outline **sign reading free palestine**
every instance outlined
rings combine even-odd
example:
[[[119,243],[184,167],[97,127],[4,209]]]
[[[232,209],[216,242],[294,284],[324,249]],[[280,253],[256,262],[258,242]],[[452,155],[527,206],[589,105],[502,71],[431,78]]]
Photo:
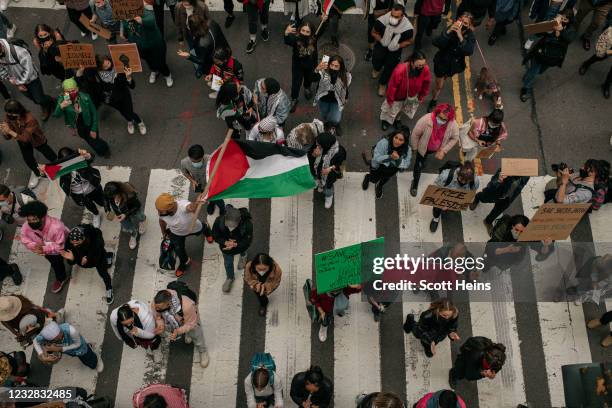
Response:
[[[316,284],[317,292],[320,294],[347,287],[349,285],[359,284],[364,281],[363,276],[369,276],[372,272],[373,259],[377,257],[384,257],[384,236],[373,240],[321,253],[315,255]]]

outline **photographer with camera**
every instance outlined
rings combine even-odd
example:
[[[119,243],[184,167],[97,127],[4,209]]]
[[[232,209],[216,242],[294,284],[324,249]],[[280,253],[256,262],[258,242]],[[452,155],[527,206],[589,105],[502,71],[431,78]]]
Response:
[[[569,168],[566,163],[554,164],[551,166],[557,177],[556,182],[557,188],[548,189],[544,192],[545,196],[545,202],[551,202],[567,204],[588,203],[592,200],[594,193],[594,187],[598,174],[603,174],[599,160],[589,159],[585,163],[580,169],[578,174],[575,174],[573,169]]]

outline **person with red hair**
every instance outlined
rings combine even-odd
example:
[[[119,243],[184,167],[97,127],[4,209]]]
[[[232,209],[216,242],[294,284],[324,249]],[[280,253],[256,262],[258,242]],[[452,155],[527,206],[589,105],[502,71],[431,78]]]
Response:
[[[427,113],[418,120],[410,137],[411,148],[416,154],[413,176],[410,192],[413,197],[417,195],[419,179],[427,156],[433,153],[436,159],[441,161],[452,148],[457,144],[459,137],[459,128],[455,120],[455,109],[450,105],[445,103],[436,106],[432,113]]]

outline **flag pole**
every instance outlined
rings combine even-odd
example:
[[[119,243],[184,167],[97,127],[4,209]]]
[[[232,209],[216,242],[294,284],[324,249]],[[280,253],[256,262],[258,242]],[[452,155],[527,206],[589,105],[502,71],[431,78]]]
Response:
[[[323,25],[327,20],[328,15],[327,14],[323,14],[322,17],[322,19],[319,25],[316,30],[315,35],[315,37],[317,37]]]
[[[228,144],[231,139],[234,129],[230,128],[228,130],[224,140],[221,146],[221,149],[218,156],[216,161],[210,174],[209,180],[204,190],[200,195],[200,197],[206,196],[215,177],[218,169]],[[197,220],[202,207],[208,200],[199,201],[198,202],[190,227],[190,232],[192,232]]]

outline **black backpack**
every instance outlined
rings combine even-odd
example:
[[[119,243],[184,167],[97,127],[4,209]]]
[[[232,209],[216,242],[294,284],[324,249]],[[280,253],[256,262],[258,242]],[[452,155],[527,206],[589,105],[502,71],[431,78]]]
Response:
[[[188,287],[186,283],[182,281],[177,280],[171,282],[167,284],[167,289],[175,290],[179,299],[182,305],[182,297],[185,296],[192,300],[195,303],[197,303],[197,294],[193,290]]]
[[[541,38],[539,42],[536,46],[534,58],[540,64],[550,67],[556,66],[561,67],[565,58],[567,50],[567,46],[559,39],[553,35],[546,35]]]
[[[440,174],[444,171],[448,169],[450,169],[449,173],[446,180],[445,179],[444,187],[448,186],[452,181],[454,176],[457,169],[461,167],[462,165],[460,162],[456,161],[447,161],[443,166],[439,168],[438,173]],[[470,189],[474,189],[474,181],[472,181],[468,184],[470,184]]]
[[[15,47],[20,47],[26,49],[30,55],[31,56],[32,55],[28,44],[24,40],[17,38],[12,38],[7,40],[9,47],[9,51],[12,57],[16,62],[12,63],[4,64],[5,65],[17,65],[17,64],[21,65],[19,61]]]

